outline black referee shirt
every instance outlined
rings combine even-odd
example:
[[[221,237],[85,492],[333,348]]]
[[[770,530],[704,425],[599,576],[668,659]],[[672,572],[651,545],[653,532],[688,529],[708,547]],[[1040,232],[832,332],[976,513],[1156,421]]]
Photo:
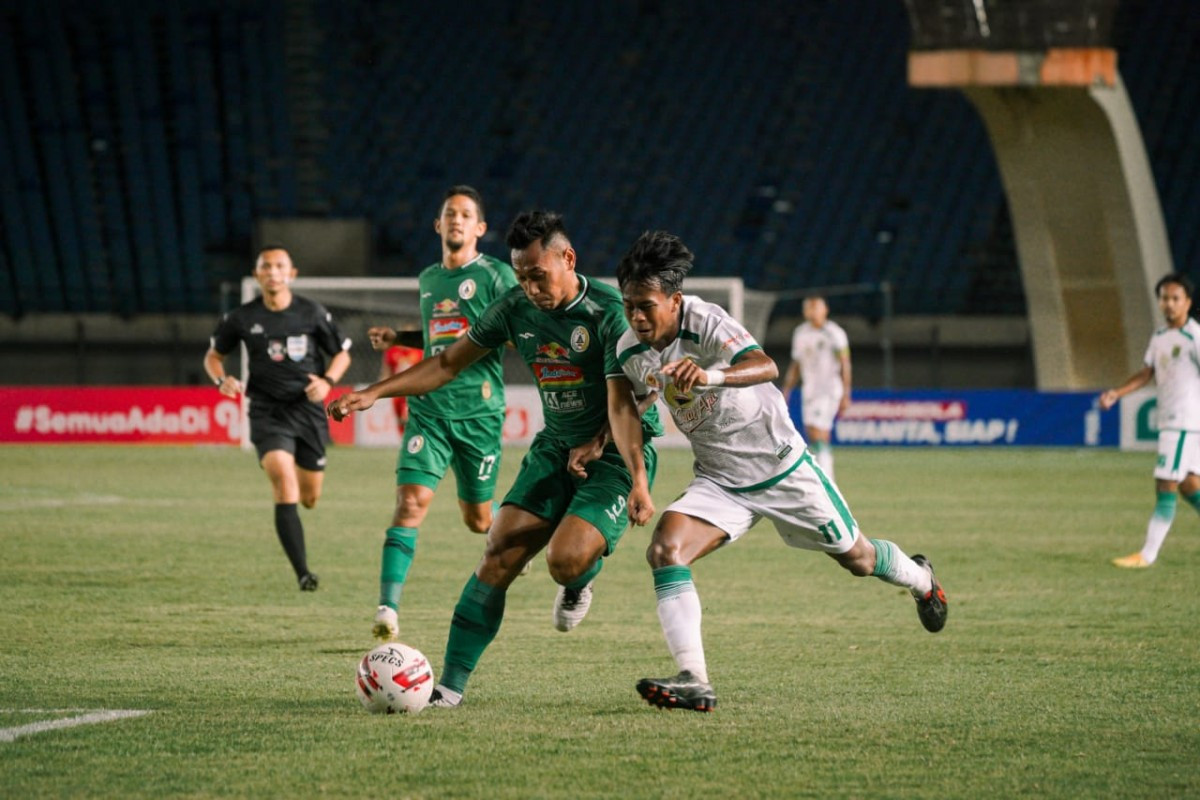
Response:
[[[243,305],[223,316],[211,338],[211,348],[226,356],[241,342],[246,345],[249,361],[249,377],[246,393],[250,399],[281,403],[289,403],[304,400],[310,374],[323,376],[328,358],[351,347],[351,341],[343,335],[331,315],[321,304],[293,294],[291,303],[284,310],[272,311],[266,307],[261,297]]]

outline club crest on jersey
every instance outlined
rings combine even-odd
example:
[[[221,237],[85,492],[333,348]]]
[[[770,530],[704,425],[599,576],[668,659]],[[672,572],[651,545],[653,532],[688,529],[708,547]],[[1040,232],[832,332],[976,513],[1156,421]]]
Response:
[[[564,347],[556,342],[549,342],[551,343],[537,346],[536,355],[552,361],[565,361],[569,360],[570,352]]]
[[[484,400],[487,400],[491,398],[493,393],[490,381],[486,380],[482,382],[480,389],[481,395]]]
[[[467,279],[460,284],[458,288],[458,293],[459,297],[465,300],[472,298],[476,292],[476,282],[472,279]]]
[[[578,326],[573,329],[570,338],[570,344],[572,349],[581,353],[587,350],[590,344],[590,335],[587,329],[582,326]]]
[[[295,362],[301,362],[308,354],[308,339],[307,335],[302,334],[298,336],[289,336],[286,341],[287,355]]]
[[[441,315],[453,313],[458,310],[458,304],[455,300],[447,298],[432,305],[432,313]]]
[[[279,340],[269,340],[267,350],[268,355],[272,361],[279,362],[283,361],[285,357],[285,350],[284,343]]]
[[[416,454],[422,450],[424,443],[424,438],[420,435],[414,435],[408,442],[406,446],[407,453]]]

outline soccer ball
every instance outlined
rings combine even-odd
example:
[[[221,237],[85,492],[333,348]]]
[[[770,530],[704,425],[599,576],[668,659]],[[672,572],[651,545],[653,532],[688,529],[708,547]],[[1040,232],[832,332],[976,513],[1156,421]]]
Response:
[[[434,675],[429,662],[419,650],[401,643],[387,643],[374,648],[363,657],[358,665],[355,682],[356,692],[361,703],[370,713],[419,713],[428,704],[434,685]]]

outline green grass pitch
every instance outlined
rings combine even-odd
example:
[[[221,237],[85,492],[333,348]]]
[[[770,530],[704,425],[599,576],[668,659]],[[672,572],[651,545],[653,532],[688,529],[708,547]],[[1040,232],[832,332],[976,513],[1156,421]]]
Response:
[[[822,555],[785,548],[768,523],[696,565],[710,670],[721,703],[714,715],[653,710],[633,690],[638,678],[675,671],[660,634],[645,549],[650,529],[631,529],[603,571],[588,620],[567,635],[551,629],[554,587],[541,561],[510,590],[504,626],[476,672],[463,707],[407,717],[368,716],[354,697],[355,661],[370,647],[380,547],[393,502],[393,452],[334,449],[321,505],[303,516],[320,591],[300,594],[273,533],[269,488],[251,455],[230,448],[6,447],[0,453],[0,797],[750,798],[755,797],[1179,797],[1200,795],[1200,518],[1183,504],[1158,565],[1146,571],[1117,570],[1108,559],[1138,549],[1152,504],[1151,455],[1069,450],[837,450],[838,480],[864,532],[931,557],[951,599],[949,623],[938,636],[924,632],[907,595],[874,579],[854,579]],[[450,481],[425,522],[401,610],[401,639],[423,650],[439,669],[451,610],[484,542],[461,527]],[[689,454],[665,450],[654,497],[661,510],[691,475]],[[150,710],[146,716],[14,736],[14,728],[105,710]],[[521,453],[505,455],[501,487],[511,484]]]

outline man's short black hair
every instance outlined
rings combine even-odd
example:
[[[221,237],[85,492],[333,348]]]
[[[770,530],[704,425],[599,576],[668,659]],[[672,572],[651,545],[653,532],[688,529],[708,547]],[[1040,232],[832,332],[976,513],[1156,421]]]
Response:
[[[506,243],[511,250],[524,250],[536,241],[541,243],[543,247],[548,247],[556,236],[562,236],[569,244],[569,239],[561,213],[545,210],[528,210],[520,213],[513,221],[506,235]]]
[[[1169,284],[1175,284],[1180,286],[1189,300],[1193,298],[1195,288],[1193,282],[1185,275],[1181,273],[1170,273],[1159,280],[1155,286],[1155,295],[1158,296],[1161,292],[1162,287]]]
[[[256,261],[261,258],[262,254],[268,251],[272,251],[277,250],[286,252],[290,256],[290,252],[287,247],[280,243],[276,242],[269,242],[259,247],[256,256]]]
[[[619,262],[616,272],[617,282],[623,291],[627,284],[646,285],[660,289],[664,294],[671,295],[681,291],[684,278],[693,267],[694,255],[678,236],[665,231],[647,231],[640,236]]]
[[[473,187],[465,184],[450,186],[443,195],[442,206],[444,208],[445,203],[451,198],[457,195],[465,196],[471,199],[477,207],[478,217],[481,222],[486,220],[484,202],[481,193]]]

